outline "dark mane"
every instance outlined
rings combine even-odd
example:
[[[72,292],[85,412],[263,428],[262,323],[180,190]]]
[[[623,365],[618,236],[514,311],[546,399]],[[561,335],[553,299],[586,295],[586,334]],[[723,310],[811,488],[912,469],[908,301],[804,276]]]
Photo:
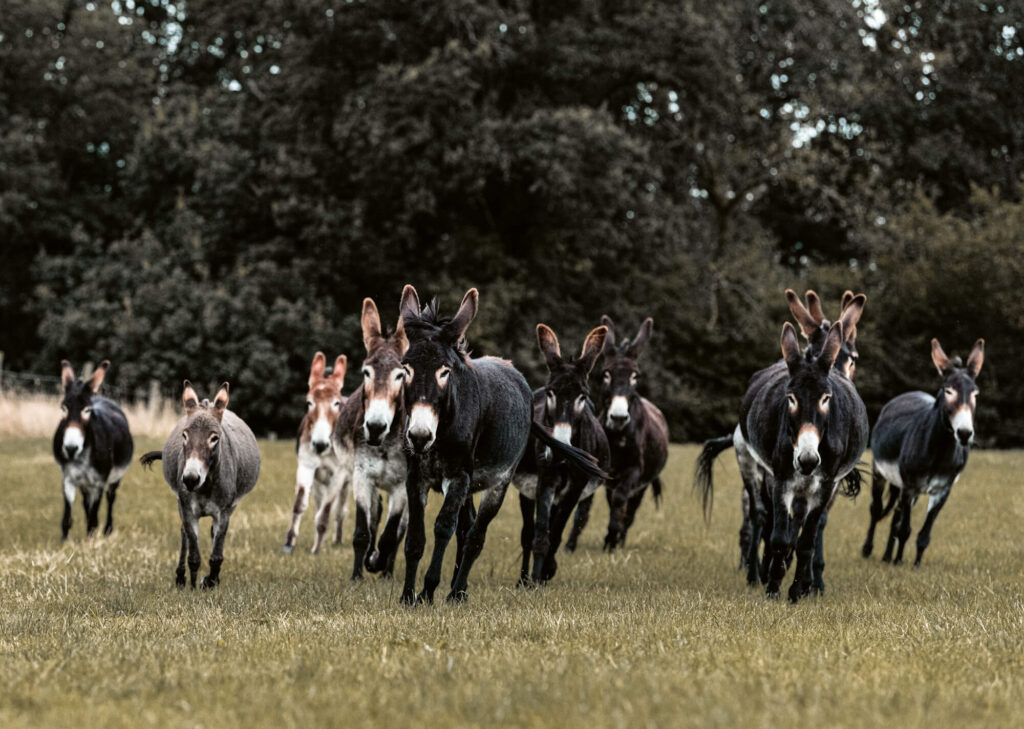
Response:
[[[419,314],[403,314],[403,325],[410,343],[421,341],[436,341],[455,350],[464,363],[469,361],[469,354],[465,337],[460,337],[454,342],[449,327],[452,322],[452,317],[445,317],[440,315],[436,299],[432,299],[422,310]]]

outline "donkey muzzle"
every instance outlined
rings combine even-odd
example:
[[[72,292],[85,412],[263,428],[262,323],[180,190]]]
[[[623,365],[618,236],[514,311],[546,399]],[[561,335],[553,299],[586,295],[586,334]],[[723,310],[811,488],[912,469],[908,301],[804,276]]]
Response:
[[[187,473],[182,475],[182,481],[185,487],[190,491],[194,491],[198,487],[200,480],[198,473]]]
[[[380,445],[387,430],[387,424],[378,422],[364,422],[364,433],[367,443],[374,446]]]
[[[797,460],[798,464],[798,468],[803,475],[811,475],[820,463],[820,458],[816,453],[810,452],[805,452],[800,454]]]
[[[430,432],[425,430],[419,430],[413,431],[411,430],[407,432],[407,440],[415,453],[420,454],[428,450],[434,439],[434,435]]]
[[[74,460],[80,449],[79,445],[69,444],[65,444],[63,447],[63,451],[65,456],[68,460]]]
[[[956,431],[957,438],[962,445],[966,445],[970,443],[973,438],[973,430],[968,429],[964,428],[961,428]]]
[[[317,455],[321,455],[328,450],[329,446],[329,441],[312,441],[311,445],[314,451]]]

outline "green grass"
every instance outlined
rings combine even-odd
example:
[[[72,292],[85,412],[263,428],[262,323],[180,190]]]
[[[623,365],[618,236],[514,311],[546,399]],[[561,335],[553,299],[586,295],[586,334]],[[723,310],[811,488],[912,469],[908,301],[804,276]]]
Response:
[[[1024,517],[1019,480],[1024,454],[976,452],[939,520],[922,569],[895,568],[858,556],[867,521],[868,495],[835,505],[826,538],[828,594],[792,606],[747,588],[737,568],[738,478],[730,452],[716,466],[717,507],[710,530],[704,527],[690,486],[695,447],[673,447],[661,511],[645,502],[625,551],[611,556],[600,551],[607,511],[601,496],[577,554],[560,558],[560,572],[549,588],[517,591],[519,513],[511,490],[472,575],[468,604],[402,608],[397,581],[349,582],[351,522],[346,525],[346,546],[309,556],[311,513],[307,515],[296,554],[280,555],[293,490],[294,458],[291,443],[264,443],[261,482],[236,513],[228,539],[222,585],[213,593],[172,588],[179,536],[174,497],[159,475],[132,466],[121,489],[114,536],[86,541],[78,503],[71,540],[60,544],[60,479],[45,438],[0,442],[4,522],[0,534],[0,722],[7,729],[38,726],[357,727],[425,726],[640,727],[912,726],[1019,726],[1024,705],[1024,574],[1018,531]],[[137,443],[138,452],[160,445],[150,440]],[[881,526],[876,555],[889,526]]]

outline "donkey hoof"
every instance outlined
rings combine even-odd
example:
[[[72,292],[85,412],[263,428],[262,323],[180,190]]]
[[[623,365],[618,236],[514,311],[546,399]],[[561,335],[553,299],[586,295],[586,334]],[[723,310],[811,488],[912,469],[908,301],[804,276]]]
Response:
[[[892,561],[893,566],[898,566],[902,565],[903,561],[904,560],[900,557],[897,558]]]
[[[350,579],[353,582],[361,582],[363,579],[363,574],[360,572],[353,572]]]
[[[765,592],[766,598],[772,600],[776,600],[780,598],[780,591],[779,587],[767,586]]]
[[[293,553],[294,549],[294,545],[285,544],[282,548],[282,554],[289,555]]]
[[[448,595],[446,599],[447,603],[452,604],[458,604],[465,603],[468,599],[468,593],[464,590],[452,590]]]
[[[427,593],[425,589],[419,593],[416,597],[417,604],[433,604],[433,595]]]
[[[524,575],[519,578],[516,584],[516,588],[533,588],[534,584],[531,578]]]
[[[873,545],[869,543],[866,543],[862,546],[861,553],[864,558],[867,558],[871,556],[873,549]]]
[[[379,573],[383,568],[383,561],[381,560],[379,551],[375,551],[368,555],[365,560],[365,567],[369,573]]]
[[[201,581],[200,585],[202,589],[206,590],[215,588],[219,583],[219,579],[208,576],[204,576]]]
[[[404,590],[400,598],[400,603],[410,607],[414,607],[418,604],[417,599],[413,592],[410,590]]]
[[[175,586],[180,589],[186,587],[186,580],[184,574],[177,574],[175,580]]]
[[[103,536],[106,537],[111,535],[113,531],[113,526],[111,525],[107,525],[106,527],[105,525],[103,532]]]
[[[795,604],[799,601],[803,594],[801,589],[795,585],[790,587],[788,594],[788,599],[791,604]]]

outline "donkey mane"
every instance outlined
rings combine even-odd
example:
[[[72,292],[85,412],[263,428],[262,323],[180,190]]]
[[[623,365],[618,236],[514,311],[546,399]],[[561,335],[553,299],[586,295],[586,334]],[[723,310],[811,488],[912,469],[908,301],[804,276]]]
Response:
[[[469,364],[470,356],[465,337],[454,338],[454,333],[451,328],[453,317],[440,316],[436,299],[432,299],[423,308],[419,314],[405,314],[403,320],[403,325],[410,342],[423,341],[436,341],[446,346],[453,348],[464,363]]]

